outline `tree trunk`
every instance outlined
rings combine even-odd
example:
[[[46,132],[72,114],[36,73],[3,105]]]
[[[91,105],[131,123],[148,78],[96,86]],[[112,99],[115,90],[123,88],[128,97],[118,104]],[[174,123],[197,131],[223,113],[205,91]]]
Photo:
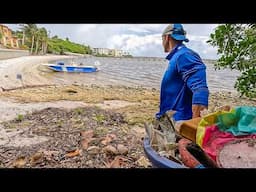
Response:
[[[35,53],[38,54],[39,41],[39,39],[37,37],[36,46]]]
[[[25,40],[25,31],[23,30],[22,45],[24,46]]]
[[[44,54],[46,54],[47,53],[48,45],[49,44],[45,43],[45,48],[44,46],[45,50],[44,48]]]
[[[30,51],[32,55],[33,53],[34,41],[34,34],[32,37],[32,42],[31,49],[32,50]]]
[[[42,42],[41,48],[41,52],[44,56],[44,42]]]

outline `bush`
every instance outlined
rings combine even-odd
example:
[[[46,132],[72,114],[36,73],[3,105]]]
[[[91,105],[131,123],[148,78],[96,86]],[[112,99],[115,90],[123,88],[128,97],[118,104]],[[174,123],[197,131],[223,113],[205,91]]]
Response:
[[[225,24],[223,25],[219,25],[215,30],[210,36],[210,40],[206,41],[210,44],[218,48],[218,53],[220,57],[215,65],[216,68],[227,68],[239,70],[241,74],[237,79],[235,84],[235,88],[240,92],[242,96],[244,95],[251,98],[256,97],[256,68],[255,64],[256,58],[256,24]]]

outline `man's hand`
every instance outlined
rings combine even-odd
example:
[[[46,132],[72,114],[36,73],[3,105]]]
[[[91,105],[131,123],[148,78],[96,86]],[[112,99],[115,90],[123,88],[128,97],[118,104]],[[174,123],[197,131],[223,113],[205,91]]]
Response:
[[[192,111],[193,115],[192,118],[200,117],[200,111],[205,110],[203,109],[207,109],[207,106],[200,105],[194,104],[196,105],[192,105]]]

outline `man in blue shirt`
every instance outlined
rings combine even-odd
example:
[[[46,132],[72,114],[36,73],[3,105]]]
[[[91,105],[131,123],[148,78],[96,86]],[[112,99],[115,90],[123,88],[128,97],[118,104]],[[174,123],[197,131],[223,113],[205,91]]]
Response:
[[[167,68],[163,77],[161,85],[160,100],[160,111],[156,115],[157,119],[159,119],[168,111],[177,111],[173,116],[175,122],[184,120],[188,120],[196,117],[200,117],[200,111],[207,109],[208,105],[209,90],[208,89],[206,77],[206,67],[198,54],[184,45],[182,41],[186,42],[190,41],[185,37],[186,33],[181,24],[171,24],[167,26],[162,35],[162,44],[165,52],[169,53],[166,58],[169,62],[168,68]]]

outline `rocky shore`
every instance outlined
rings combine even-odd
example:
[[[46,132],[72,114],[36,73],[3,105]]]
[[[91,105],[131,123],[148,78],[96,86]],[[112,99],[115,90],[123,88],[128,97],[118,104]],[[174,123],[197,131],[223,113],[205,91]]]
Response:
[[[68,57],[66,56],[31,56],[27,57],[0,61],[0,77],[1,81],[0,104],[0,167],[5,168],[23,167],[28,168],[55,168],[59,167],[72,168],[139,168],[152,166],[145,156],[143,149],[142,142],[145,135],[144,123],[153,121],[155,113],[158,111],[159,101],[159,90],[152,88],[133,87],[121,86],[104,86],[95,84],[87,85],[61,85],[53,84],[37,70],[39,64],[48,61]],[[209,111],[213,111],[217,108],[224,105],[238,106],[243,105],[247,105],[256,106],[256,101],[245,98],[241,98],[237,94],[229,92],[216,92],[210,94],[209,107]],[[21,72],[26,75],[24,81],[26,86],[21,86],[16,78],[16,74]]]

